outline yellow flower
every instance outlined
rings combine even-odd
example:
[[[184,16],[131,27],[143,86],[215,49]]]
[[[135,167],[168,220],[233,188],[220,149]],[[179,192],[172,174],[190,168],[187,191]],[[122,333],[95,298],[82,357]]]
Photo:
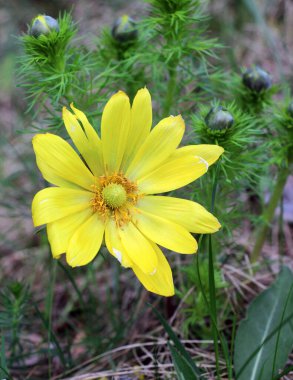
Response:
[[[151,131],[152,117],[151,96],[146,88],[138,91],[131,107],[127,95],[120,91],[111,97],[104,109],[102,117],[100,138],[88,121],[85,115],[71,104],[72,113],[63,107],[63,118],[67,131],[80,155],[64,139],[49,133],[36,135],[32,140],[37,164],[45,179],[57,187],[49,187],[40,191],[35,195],[32,205],[32,214],[35,227],[47,223],[47,233],[54,259],[65,253],[68,264],[74,267],[88,264],[97,255],[105,235],[105,243],[110,253],[117,258],[124,267],[130,267],[148,291],[167,296],[175,294],[171,269],[158,244],[178,253],[189,254],[196,253],[197,243],[191,233],[214,233],[221,227],[218,220],[200,205],[192,201],[153,194],[168,192],[184,186],[202,176],[224,151],[221,147],[214,145],[196,145],[178,148],[184,133],[185,125],[181,116],[171,116],[161,120]]]

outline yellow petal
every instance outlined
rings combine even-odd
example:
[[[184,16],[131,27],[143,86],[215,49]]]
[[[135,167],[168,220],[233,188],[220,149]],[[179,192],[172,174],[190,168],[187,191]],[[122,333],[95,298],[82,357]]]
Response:
[[[47,133],[45,134],[38,134],[33,139],[33,146],[36,156],[37,164],[45,179],[51,183],[59,186],[70,187],[76,185],[90,190],[92,184],[94,184],[94,177],[71,146],[64,140],[58,136]]]
[[[105,230],[105,242],[108,249],[111,254],[120,262],[122,266],[127,268],[132,266],[132,262],[128,256],[126,251],[122,244],[121,239],[118,232],[118,228],[115,222],[111,219],[107,222]]]
[[[147,238],[143,236],[139,230],[130,222],[119,228],[119,234],[122,244],[126,251],[131,261],[139,267],[143,272],[148,274],[153,273],[157,269],[157,265],[158,261],[156,252]]]
[[[138,180],[137,182],[140,192],[147,194],[152,194],[165,192],[177,189],[186,185],[200,177],[208,171],[208,164],[200,157],[192,155],[184,151],[184,148],[180,148],[175,151],[162,165],[152,172]]]
[[[193,236],[184,228],[178,224],[172,222],[168,220],[150,213],[138,209],[137,212],[133,216],[133,220],[137,227],[146,237],[160,245],[174,251],[179,253],[190,254],[197,252],[197,243]]]
[[[138,91],[134,99],[131,110],[131,121],[128,140],[123,159],[122,168],[123,172],[127,168],[130,162],[138,150],[149,134],[151,128],[152,122],[152,108],[151,97],[149,91],[145,88]]]
[[[193,233],[213,233],[219,230],[221,226],[217,219],[201,205],[195,202],[183,199],[164,196],[145,196],[138,201],[137,206],[139,209],[144,211],[166,219],[172,222],[177,223],[184,227],[187,230]]]
[[[119,171],[123,157],[130,127],[130,106],[129,99],[125,93],[121,91],[113,95],[108,102],[105,107],[102,115],[101,128],[103,155],[106,172],[109,174]]]
[[[83,113],[75,108],[71,103],[71,107],[75,113],[75,116],[64,107],[63,108],[63,118],[66,129],[73,142],[86,162],[88,166],[92,172],[95,176],[99,176],[103,174],[102,153],[101,142],[97,134],[92,127]],[[83,129],[78,121],[79,118],[82,123]]]
[[[97,133],[90,123],[89,122],[85,114],[84,113],[73,106],[73,103],[71,103],[70,106],[78,120],[82,123],[83,128],[88,139],[89,140],[97,147],[99,147],[101,143],[101,141]]]
[[[90,207],[90,202],[93,197],[93,194],[87,191],[54,187],[46,188],[38,192],[35,196],[32,203],[32,214],[34,225],[37,226],[55,221],[62,218]]]
[[[140,268],[135,265],[132,268],[134,272],[139,280],[147,290],[160,295],[168,297],[174,295],[174,287],[171,269],[165,257],[160,249],[155,245],[153,245],[156,251],[158,260],[158,264],[156,272],[153,274],[146,274],[141,271]]]
[[[189,154],[200,157],[207,162],[209,166],[216,162],[221,155],[224,151],[225,150],[221,147],[217,145],[204,144],[201,144],[197,145],[192,145],[186,146],[180,149],[183,151],[187,154]]]
[[[61,254],[66,252],[70,240],[73,235],[78,228],[91,216],[93,212],[89,207],[84,210],[82,210],[74,214],[69,215],[63,218],[47,224],[47,233],[49,242],[51,247],[51,251],[54,258],[58,258]]]
[[[171,116],[160,121],[154,128],[138,151],[126,172],[126,176],[133,180],[139,179],[152,171],[156,168],[173,153],[180,142],[183,136],[185,128],[184,121],[180,115],[175,117]]]
[[[104,231],[104,224],[97,213],[94,213],[91,217],[82,224],[73,235],[69,242],[68,248],[66,254],[66,259],[69,265],[73,267],[85,265],[92,261],[97,254],[100,248],[103,239]]]

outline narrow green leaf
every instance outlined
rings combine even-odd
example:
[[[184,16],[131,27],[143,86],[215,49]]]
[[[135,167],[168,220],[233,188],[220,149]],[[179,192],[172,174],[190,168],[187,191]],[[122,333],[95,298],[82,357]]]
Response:
[[[67,266],[64,266],[61,261],[58,261],[58,266],[61,267],[64,272],[68,278],[72,285],[78,297],[79,303],[80,303],[80,307],[84,310],[86,310],[86,306],[83,300],[82,295],[79,289],[71,272],[70,269],[67,268]]]
[[[172,359],[177,376],[177,380],[196,380],[201,378],[202,379],[198,373],[194,371],[194,369],[186,359],[172,344],[168,343],[168,347],[169,347],[171,353]]]
[[[279,380],[283,378],[284,376],[293,372],[293,365],[289,365],[291,366],[286,367],[282,372],[273,378],[273,380]]]
[[[293,273],[286,267],[284,267],[277,279],[270,287],[256,298],[251,304],[248,309],[247,318],[240,323],[236,336],[235,342],[234,361],[236,376],[236,380],[267,380],[278,374],[278,370],[283,368],[293,345],[293,335],[291,326],[288,322],[292,319],[293,311]]]
[[[1,342],[0,363],[0,378],[2,379],[6,378],[7,379],[12,379],[10,375],[9,374],[7,365],[6,360],[5,342],[5,338],[4,333],[1,338]]]
[[[65,368],[67,368],[68,367],[67,362],[63,353],[63,351],[53,331],[49,325],[49,323],[48,321],[43,315],[39,309],[36,303],[33,303],[33,305],[35,309],[37,315],[40,319],[46,329],[50,334],[51,339],[54,344],[59,358]],[[50,333],[49,331],[50,328]]]
[[[180,354],[182,358],[184,358],[185,363],[188,363],[189,366],[193,371],[196,376],[201,376],[201,372],[200,370],[195,364],[193,360],[184,347],[177,336],[174,332],[171,327],[168,323],[159,312],[156,308],[151,305],[150,305],[153,311],[157,317],[160,321],[168,335],[171,341],[173,342],[178,354]],[[172,352],[171,350],[172,358],[173,356]],[[198,379],[195,376],[194,379]],[[202,376],[201,379],[205,379]]]

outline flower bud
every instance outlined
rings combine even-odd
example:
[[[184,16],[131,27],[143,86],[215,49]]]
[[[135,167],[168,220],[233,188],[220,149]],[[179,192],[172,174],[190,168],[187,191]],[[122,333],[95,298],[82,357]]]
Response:
[[[211,109],[205,118],[205,122],[208,129],[208,132],[213,135],[220,135],[225,134],[228,129],[233,125],[234,121],[234,120],[233,116],[229,113],[227,109],[221,106],[216,106],[211,108]]]
[[[116,41],[121,42],[132,42],[137,39],[138,34],[138,30],[136,28],[136,24],[134,20],[130,17],[127,15],[123,15],[123,16],[117,19],[114,24],[112,30],[112,36]]]
[[[242,77],[243,84],[249,89],[258,93],[264,90],[266,90],[270,88],[272,84],[272,80],[269,74],[258,66],[255,66],[255,67],[247,69],[244,73]]]
[[[287,109],[287,112],[290,117],[293,118],[293,100],[289,105]]]
[[[47,35],[51,33],[53,31],[59,32],[59,25],[57,20],[49,16],[45,15],[39,15],[33,19],[30,31],[30,34],[35,37],[39,37],[41,35]]]

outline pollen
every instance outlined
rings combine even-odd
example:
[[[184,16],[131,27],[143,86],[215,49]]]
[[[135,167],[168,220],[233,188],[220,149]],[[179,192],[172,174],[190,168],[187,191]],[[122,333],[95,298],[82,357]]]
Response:
[[[96,177],[95,182],[92,186],[94,196],[91,201],[91,204],[93,211],[99,213],[105,221],[109,218],[113,218],[118,226],[120,226],[131,220],[131,209],[136,204],[139,197],[137,185],[129,180],[121,173],[116,173],[111,175]]]

